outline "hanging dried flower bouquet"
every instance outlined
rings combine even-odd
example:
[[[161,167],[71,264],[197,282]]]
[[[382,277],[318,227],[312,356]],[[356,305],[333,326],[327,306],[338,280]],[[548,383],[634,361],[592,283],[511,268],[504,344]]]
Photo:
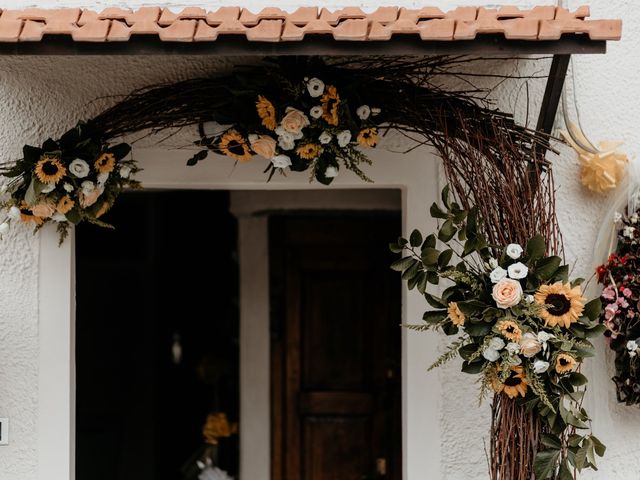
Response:
[[[439,366],[459,355],[463,358],[462,372],[481,375],[481,396],[492,390],[501,401],[499,412],[493,411],[491,479],[536,479],[572,479],[574,469],[595,468],[595,457],[604,455],[605,446],[588,432],[589,417],[581,405],[587,378],[578,371],[583,359],[594,354],[593,345],[586,339],[603,333],[598,321],[601,302],[597,299],[586,303],[581,291],[581,278],[569,282],[568,269],[559,256],[547,256],[546,240],[540,235],[529,238],[525,248],[518,244],[490,245],[481,234],[481,221],[477,209],[464,210],[450,199],[447,187],[442,194],[443,207],[432,204],[431,215],[442,222],[437,232],[426,237],[415,229],[409,239],[402,238],[390,246],[393,252],[407,254],[393,264],[392,268],[400,272],[409,289],[417,289],[433,308],[424,314],[424,324],[407,326],[418,331],[438,330],[457,338],[431,368]],[[428,284],[439,285],[442,280],[441,296],[427,292]],[[514,450],[534,449],[531,456],[513,455]],[[514,459],[535,457],[535,464],[515,463]],[[530,415],[529,421],[514,421],[513,415]],[[528,425],[525,429],[512,429],[514,425]],[[437,248],[438,239],[445,245],[444,249]]]

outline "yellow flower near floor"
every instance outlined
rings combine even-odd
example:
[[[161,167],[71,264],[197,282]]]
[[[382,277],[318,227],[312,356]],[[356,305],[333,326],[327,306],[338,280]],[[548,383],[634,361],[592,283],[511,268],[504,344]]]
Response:
[[[49,155],[43,155],[37,163],[34,171],[40,182],[47,184],[53,183],[55,184],[63,178],[66,173],[66,169],[57,157]]]
[[[75,203],[73,199],[68,195],[66,195],[63,197],[58,201],[56,209],[58,213],[63,214],[63,215],[67,213],[74,207]]]
[[[325,92],[321,100],[322,109],[323,111],[322,118],[330,125],[337,126],[339,122],[338,108],[340,103],[340,98],[335,86],[329,85],[325,87]]]
[[[296,149],[296,153],[302,158],[308,160],[312,160],[318,157],[322,150],[321,146],[317,144],[310,143],[302,145]]]
[[[569,354],[563,353],[559,353],[556,359],[555,369],[557,373],[562,374],[566,373],[572,370],[575,366],[577,362],[574,357]]]
[[[522,337],[522,331],[518,324],[513,321],[509,320],[502,320],[497,326],[500,333],[506,338],[512,341],[512,342],[519,343]]]
[[[251,151],[247,141],[240,133],[235,130],[230,130],[223,134],[218,146],[220,151],[224,154],[239,161],[249,161],[252,157]]]
[[[277,121],[275,108],[271,102],[265,97],[260,94],[256,103],[256,107],[259,118],[262,120],[262,125],[268,129],[272,131],[276,129],[277,125]]]
[[[492,373],[493,376],[491,384],[496,393],[504,393],[511,399],[515,398],[519,395],[523,397],[525,396],[528,388],[528,382],[523,367],[519,366],[513,366],[511,370],[509,377],[503,382],[500,381],[499,375],[496,371]]]
[[[457,326],[463,326],[465,321],[465,316],[458,306],[456,302],[449,302],[448,307],[448,315],[453,324]]]
[[[360,131],[357,137],[359,144],[366,147],[375,147],[378,140],[378,136],[377,129],[374,127],[370,128],[366,128]]]
[[[207,419],[202,431],[206,443],[212,445],[217,445],[220,438],[225,438],[237,433],[238,429],[237,423],[230,423],[227,418],[226,414],[222,412],[216,412],[208,415]]]
[[[100,173],[108,173],[112,172],[115,166],[116,161],[114,155],[110,153],[104,153],[95,161],[94,165],[95,169]]]
[[[585,298],[583,298],[580,286],[571,287],[568,283],[557,282],[550,285],[542,285],[534,295],[535,302],[542,307],[540,311],[540,318],[545,321],[545,326],[553,327],[557,325],[562,327],[569,328],[571,324],[576,322],[583,312]]]

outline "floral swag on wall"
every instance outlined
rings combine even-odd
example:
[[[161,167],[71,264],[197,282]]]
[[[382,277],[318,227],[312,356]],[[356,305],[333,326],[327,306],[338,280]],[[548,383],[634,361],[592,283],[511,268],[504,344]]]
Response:
[[[366,181],[367,150],[376,147],[379,136],[392,129],[419,145],[429,145],[440,155],[450,187],[442,195],[442,206],[433,205],[430,213],[441,221],[438,231],[423,238],[419,232],[392,244],[393,251],[409,253],[393,265],[413,289],[419,290],[431,307],[418,330],[436,328],[458,338],[437,365],[460,354],[465,372],[481,375],[483,390],[493,390],[490,460],[491,480],[569,479],[582,468],[595,468],[595,456],[604,454],[604,446],[588,432],[588,415],[581,406],[586,378],[578,372],[582,360],[593,352],[586,338],[600,331],[594,320],[600,305],[583,299],[579,280],[569,281],[567,265],[562,265],[562,244],[555,213],[553,175],[544,154],[550,147],[550,137],[520,125],[486,100],[488,94],[467,81],[468,88],[448,91],[441,80],[450,74],[459,77],[473,59],[439,56],[421,59],[375,57],[323,60],[311,57],[266,60],[260,65],[235,68],[231,74],[139,89],[97,116],[77,125],[57,140],[48,139],[41,147],[24,146],[23,158],[3,170],[8,180],[1,195],[7,218],[0,226],[0,235],[6,233],[12,223],[27,223],[38,229],[50,222],[56,225],[62,242],[71,226],[86,222],[109,226],[103,218],[123,190],[140,186],[132,177],[139,171],[122,137],[137,132],[152,134],[193,126],[198,128],[197,152],[185,162],[194,169],[213,152],[241,162],[263,158],[266,176],[306,171],[311,179],[329,185],[342,170],[350,170]],[[447,287],[430,294],[426,288],[443,280]]]

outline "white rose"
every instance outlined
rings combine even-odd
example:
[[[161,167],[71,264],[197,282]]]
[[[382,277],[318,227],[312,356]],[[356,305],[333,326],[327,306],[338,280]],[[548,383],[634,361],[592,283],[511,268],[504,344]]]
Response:
[[[281,125],[275,129],[275,133],[280,137],[282,136],[296,140],[300,139],[305,135],[301,132],[296,133],[287,130]]]
[[[505,343],[503,339],[498,337],[493,337],[490,341],[488,347],[489,348],[498,351],[504,348],[505,347]]]
[[[338,173],[338,172],[337,168],[333,166],[329,166],[325,171],[325,177],[328,178],[333,178],[337,177]]]
[[[292,163],[290,157],[286,155],[282,154],[278,155],[277,155],[271,159],[273,165],[277,168],[285,168],[291,166]]]
[[[629,238],[633,238],[634,236],[634,234],[635,228],[630,226],[625,226],[623,230],[623,235]]]
[[[281,149],[287,151],[287,150],[291,150],[294,148],[295,144],[295,140],[291,134],[287,132],[283,132],[283,134],[279,136],[278,140],[278,144]]]
[[[376,116],[380,114],[381,113],[381,109],[377,107],[372,107],[371,110],[371,114],[372,116]]]
[[[55,190],[56,185],[53,183],[48,183],[50,184],[45,184],[45,187],[40,192],[46,194],[51,192],[54,190]]]
[[[9,210],[7,216],[12,220],[16,221],[20,219],[21,217],[21,212],[19,208],[15,206],[12,206]]]
[[[630,217],[630,222],[633,223],[637,223],[639,218],[637,213],[633,213]]]
[[[515,279],[521,279],[526,278],[527,274],[528,274],[528,270],[527,266],[520,262],[518,262],[513,264],[508,267],[508,274],[510,278]]]
[[[509,257],[513,259],[519,259],[523,252],[523,248],[518,244],[509,244],[506,248],[506,253]]]
[[[542,360],[536,360],[533,365],[533,369],[536,374],[540,374],[545,372],[548,370],[550,363]]]
[[[618,223],[619,222],[622,220],[622,214],[616,211],[615,213],[614,211],[614,223]]]
[[[321,144],[327,144],[331,142],[332,138],[331,134],[329,132],[325,131],[324,131],[319,135],[318,139]]]
[[[514,355],[519,353],[520,351],[520,347],[519,343],[511,342],[506,345],[506,349],[510,355]]]
[[[336,135],[337,142],[340,147],[344,147],[348,145],[350,143],[352,136],[351,132],[348,130],[343,130]]]
[[[321,106],[315,106],[310,109],[310,116],[315,119],[319,119],[323,114],[323,110]]]
[[[123,165],[119,170],[119,173],[122,178],[129,178],[130,175],[132,171],[131,167],[127,165]]]
[[[104,185],[107,181],[109,177],[110,173],[109,172],[106,172],[98,174],[97,179],[97,183],[100,185]]]
[[[324,93],[325,85],[323,81],[315,77],[310,79],[307,83],[307,89],[310,96],[315,98],[320,96]]]
[[[69,166],[69,170],[72,174],[78,178],[83,178],[87,176],[90,172],[90,168],[89,164],[85,161],[81,159],[74,159]]]
[[[627,342],[626,346],[629,351],[635,351],[638,349],[638,345],[636,341],[632,340],[631,340]]]
[[[95,184],[93,182],[89,181],[85,181],[81,183],[82,192],[84,195],[88,195],[92,193],[96,188]]]
[[[497,350],[490,348],[486,348],[482,353],[483,357],[487,360],[491,362],[494,362],[500,358],[500,354]]]
[[[69,193],[73,192],[74,188],[74,187],[72,184],[68,183],[64,183],[63,187],[65,191]]]
[[[4,223],[0,224],[0,236],[4,235],[8,232],[10,227],[8,223],[6,222],[2,222]]]
[[[371,108],[367,105],[363,105],[357,108],[356,112],[357,116],[362,120],[367,120],[371,114]]]
[[[496,269],[499,265],[497,259],[496,259],[492,257],[492,258],[489,259],[489,265],[491,269]]]
[[[538,333],[537,338],[541,343],[545,343],[552,338],[556,338],[554,337],[556,336],[543,330],[539,332]]]
[[[501,267],[497,266],[490,274],[490,278],[493,284],[498,282],[507,276],[507,271]]]

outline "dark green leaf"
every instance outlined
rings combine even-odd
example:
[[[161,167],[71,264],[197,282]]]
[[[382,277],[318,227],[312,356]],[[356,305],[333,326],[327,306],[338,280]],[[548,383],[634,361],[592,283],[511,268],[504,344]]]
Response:
[[[119,161],[125,157],[131,150],[131,146],[126,143],[121,143],[109,148],[107,151],[115,156],[116,160]]]
[[[561,463],[560,469],[559,472],[559,480],[574,480],[574,478],[568,466],[567,461],[565,458]]]
[[[420,270],[421,266],[420,262],[416,260],[413,260],[414,263],[408,268],[403,272],[402,277],[403,280],[409,280],[416,276]]]
[[[485,322],[477,323],[473,323],[467,322],[465,325],[465,330],[467,334],[473,337],[481,337],[487,335],[491,330],[491,325]]]
[[[422,249],[429,248],[435,248],[436,244],[436,238],[434,234],[429,234],[425,239],[422,246]]]
[[[444,268],[444,267],[448,266],[454,252],[450,249],[449,249],[442,251],[438,258],[438,264],[440,268]]]
[[[439,283],[439,275],[438,277],[437,273],[433,272],[429,271],[431,272],[427,272],[427,281],[432,284],[434,285],[438,285]]]
[[[602,303],[599,297],[587,303],[584,307],[583,315],[587,316],[591,321],[596,321],[599,317],[600,313],[602,309]]]
[[[450,192],[450,188],[448,184],[443,188],[443,189],[441,193],[441,197],[443,205],[445,205],[449,210],[451,209]]]
[[[416,284],[417,289],[421,294],[425,294],[425,292],[427,284],[427,273],[422,271],[419,275],[417,285]]]
[[[441,208],[436,204],[438,203],[433,203],[430,208],[430,214],[433,218],[446,219],[448,218],[448,214],[441,210]]]
[[[413,247],[420,247],[423,241],[422,235],[420,231],[416,229],[414,229],[411,234],[410,237],[410,245]]]
[[[552,256],[550,257],[542,258],[536,263],[535,270],[535,275],[540,279],[544,281],[551,279],[560,265],[562,260],[559,256]]]
[[[461,357],[465,360],[469,360],[470,357],[477,351],[478,347],[478,345],[474,343],[473,343],[462,346],[459,350],[459,353]]]
[[[472,374],[477,374],[481,372],[483,368],[484,364],[484,361],[478,361],[470,363],[466,361],[464,361],[462,366],[461,371],[465,373]]]
[[[560,450],[561,448],[561,443],[559,437],[551,434],[543,434],[540,439],[540,442],[545,446],[553,449]]]
[[[571,385],[575,387],[579,387],[588,383],[588,380],[586,376],[578,372],[573,372],[569,375],[568,379]]]
[[[438,259],[441,252],[434,248],[426,248],[422,250],[421,258],[422,262],[426,265],[435,265],[438,263]]]
[[[391,264],[390,268],[395,271],[401,272],[412,266],[414,261],[416,261],[415,258],[411,257],[405,257],[398,260],[397,260]]]
[[[554,449],[549,449],[537,453],[534,462],[534,472],[537,480],[544,480],[552,477],[555,473],[560,454],[560,450]]]
[[[431,324],[437,324],[441,322],[447,318],[448,314],[446,310],[434,310],[432,311],[428,311],[423,314],[423,319],[426,323]]]
[[[606,447],[603,443],[599,441],[599,439],[592,435],[590,436],[591,440],[594,446],[595,451],[597,455],[601,457],[605,455]]]
[[[580,471],[584,468],[586,463],[587,457],[587,450],[588,448],[585,441],[576,453],[575,458],[575,467]]]
[[[438,233],[438,238],[444,243],[448,242],[452,239],[455,234],[457,230],[453,223],[452,219],[447,219],[441,227]]]
[[[435,308],[445,308],[447,305],[439,298],[435,296],[428,293],[425,293],[424,295],[429,305]]]
[[[27,205],[32,206],[36,204],[37,202],[37,196],[35,186],[36,188],[36,180],[37,179],[33,178],[30,183],[25,193],[24,200]]]
[[[396,253],[401,253],[403,249],[403,248],[396,243],[395,242],[391,242],[390,244],[389,242],[389,248],[391,252]]]
[[[206,158],[208,154],[208,150],[201,150],[195,154],[187,160],[187,166],[193,166],[197,164],[200,161]]]
[[[546,243],[544,237],[541,235],[536,235],[528,241],[526,248],[526,253],[529,258],[530,264],[535,261],[541,258],[545,255],[546,249]]]

